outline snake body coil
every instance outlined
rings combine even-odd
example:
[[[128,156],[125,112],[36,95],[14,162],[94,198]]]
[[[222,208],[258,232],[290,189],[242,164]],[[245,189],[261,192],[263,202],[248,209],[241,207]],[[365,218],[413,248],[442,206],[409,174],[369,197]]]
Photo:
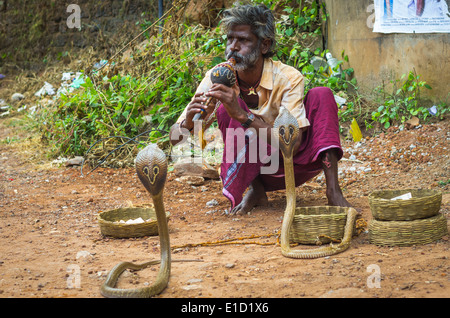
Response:
[[[167,161],[163,152],[155,144],[151,144],[138,153],[135,163],[137,174],[140,180],[153,199],[157,219],[160,241],[161,259],[151,261],[141,264],[135,264],[128,262],[122,262],[116,265],[109,273],[101,289],[102,295],[106,297],[125,298],[136,297],[147,298],[161,293],[167,286],[169,280],[171,267],[171,253],[168,226],[163,201],[163,191],[167,175]],[[349,247],[357,212],[351,207],[348,212],[344,235],[341,243],[309,250],[291,250],[289,243],[289,232],[294,218],[296,202],[293,162],[293,147],[299,133],[299,127],[296,119],[282,106],[274,124],[274,136],[278,137],[280,146],[284,159],[287,204],[281,230],[281,245],[282,255],[291,258],[302,258],[307,259],[327,256],[342,252]],[[120,289],[114,288],[121,273],[127,269],[140,270],[155,264],[161,264],[156,280],[151,286],[133,289]]]
[[[171,253],[168,226],[163,201],[163,191],[167,175],[167,162],[165,154],[154,144],[151,144],[138,153],[135,163],[137,174],[141,182],[152,197],[156,214],[158,227],[158,231],[160,239],[161,259],[148,262],[141,264],[135,264],[128,262],[122,262],[116,265],[109,273],[104,283],[101,288],[102,295],[106,297],[121,298],[146,298],[151,297],[160,293],[166,288],[170,277],[171,261]],[[161,265],[155,281],[152,286],[133,289],[122,289],[114,288],[121,273],[127,269],[138,270],[160,263]]]
[[[286,187],[286,199],[287,203],[283,220],[281,232],[281,247],[282,255],[289,258],[310,259],[328,256],[342,252],[347,249],[350,245],[357,213],[355,209],[349,208],[345,227],[344,236],[341,242],[337,245],[330,245],[313,249],[299,250],[292,250],[289,243],[289,233],[294,218],[296,205],[295,180],[293,164],[293,148],[299,134],[299,126],[296,119],[286,108],[282,106],[278,115],[274,123],[274,135],[279,141],[279,146],[284,158],[285,177]]]

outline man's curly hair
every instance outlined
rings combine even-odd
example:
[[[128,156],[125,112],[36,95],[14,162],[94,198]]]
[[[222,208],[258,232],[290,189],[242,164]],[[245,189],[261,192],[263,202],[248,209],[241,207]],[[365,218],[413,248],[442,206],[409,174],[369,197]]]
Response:
[[[233,7],[224,11],[221,23],[222,29],[225,34],[227,34],[231,28],[237,25],[249,25],[253,33],[258,37],[259,41],[262,41],[267,39],[271,40],[271,45],[267,53],[263,55],[264,58],[271,57],[275,54],[274,50],[276,45],[275,32],[275,19],[271,10],[262,4],[255,5],[235,3]]]

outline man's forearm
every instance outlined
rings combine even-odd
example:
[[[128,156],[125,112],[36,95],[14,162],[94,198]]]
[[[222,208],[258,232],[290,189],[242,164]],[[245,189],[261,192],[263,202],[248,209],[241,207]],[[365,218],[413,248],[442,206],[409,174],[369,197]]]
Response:
[[[267,136],[268,141],[267,139],[268,144],[271,144],[271,126],[258,117],[255,116],[255,120],[253,122],[249,127],[255,129],[255,130],[259,138],[262,130],[264,130],[266,131],[265,136]]]

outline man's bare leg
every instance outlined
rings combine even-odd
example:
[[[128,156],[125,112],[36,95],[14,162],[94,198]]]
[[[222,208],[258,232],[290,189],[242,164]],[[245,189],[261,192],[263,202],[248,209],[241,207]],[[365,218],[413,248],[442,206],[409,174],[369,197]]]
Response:
[[[336,206],[351,207],[351,205],[344,197],[340,188],[338,178],[338,163],[337,154],[335,149],[331,149],[324,151],[321,155],[322,164],[326,180],[327,190],[326,188],[326,193],[328,200],[328,204],[332,206]]]
[[[339,206],[350,207],[352,206],[344,197],[340,188],[338,178],[338,163],[336,151],[337,150],[331,149],[322,153],[322,157],[321,158],[327,186],[326,193],[328,200],[328,204],[332,206]],[[264,187],[258,176],[251,184],[246,194],[240,204],[239,204],[230,211],[230,214],[244,214],[248,212],[256,206],[266,204],[268,200]]]
[[[261,181],[259,176],[252,181],[246,194],[240,204],[234,207],[230,212],[231,215],[240,214],[244,214],[248,212],[256,206],[263,205],[267,204],[268,200],[264,187]]]

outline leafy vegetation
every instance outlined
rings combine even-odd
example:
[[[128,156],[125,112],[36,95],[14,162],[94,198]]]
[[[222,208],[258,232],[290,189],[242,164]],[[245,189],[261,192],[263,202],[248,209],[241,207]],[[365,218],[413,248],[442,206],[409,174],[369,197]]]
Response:
[[[140,133],[153,127],[150,136],[152,142],[167,139],[169,129],[192,97],[203,73],[214,65],[223,60],[215,56],[209,59],[200,60],[199,55],[215,55],[222,38],[212,40],[211,31],[201,32],[197,35],[193,32],[187,33],[179,39],[186,43],[194,43],[191,48],[178,52],[173,52],[170,47],[160,44],[155,51],[148,50],[145,52],[146,58],[145,62],[149,70],[145,75],[137,76],[116,74],[110,77],[106,76],[100,77],[93,74],[84,74],[85,83],[77,90],[70,94],[62,94],[55,107],[45,109],[40,120],[43,133],[43,139],[48,141],[51,146],[55,156],[64,155],[83,155],[97,139],[112,136],[122,136],[133,137]],[[158,41],[158,37],[151,40]]]
[[[424,107],[419,103],[420,99],[420,93],[421,89],[433,89],[426,82],[420,80],[420,75],[416,75],[415,71],[410,71],[408,75],[404,74],[403,73],[402,78],[390,81],[393,91],[392,93],[387,93],[385,89],[384,85],[377,87],[375,91],[379,94],[380,98],[379,101],[381,105],[374,111],[371,114],[372,122],[380,123],[385,129],[389,128],[394,123],[403,123],[414,115],[420,119],[426,120],[430,115],[430,111],[428,107]],[[443,103],[436,106],[436,114],[433,116],[441,117],[450,110]],[[366,123],[369,128],[373,127],[372,123]]]
[[[113,136],[124,136],[130,138],[147,131],[149,141],[162,143],[168,140],[169,129],[190,101],[197,86],[207,70],[224,60],[225,36],[221,33],[220,26],[208,29],[197,25],[182,25],[175,17],[165,19],[164,32],[160,34],[157,27],[147,32],[147,47],[133,51],[133,63],[131,68],[114,69],[111,64],[109,71],[100,71],[96,73],[84,72],[85,83],[71,94],[62,95],[54,107],[45,108],[38,121],[43,137],[52,147],[54,156],[83,155],[93,143],[103,138]],[[341,76],[330,76],[328,66],[315,67],[310,63],[313,56],[324,57],[327,52],[322,49],[321,28],[323,21],[327,19],[324,8],[318,1],[255,1],[261,2],[278,11],[276,28],[278,45],[275,58],[300,70],[305,77],[306,84],[305,91],[315,86],[328,86],[335,94],[345,96],[347,101],[346,106],[339,109],[340,121],[345,122],[368,115],[361,110],[361,100],[352,68],[342,69],[343,61],[348,62],[348,57],[342,52],[340,64]],[[371,113],[366,121],[368,128],[375,123],[380,123],[386,128],[395,121],[403,121],[413,115],[427,118],[428,110],[418,104],[420,89],[430,87],[424,82],[419,80],[419,76],[411,72],[398,90],[391,94],[386,94],[384,86],[377,90],[383,97],[377,110]],[[438,110],[440,116],[449,110],[443,105]],[[147,31],[150,22],[145,21],[140,26]]]

